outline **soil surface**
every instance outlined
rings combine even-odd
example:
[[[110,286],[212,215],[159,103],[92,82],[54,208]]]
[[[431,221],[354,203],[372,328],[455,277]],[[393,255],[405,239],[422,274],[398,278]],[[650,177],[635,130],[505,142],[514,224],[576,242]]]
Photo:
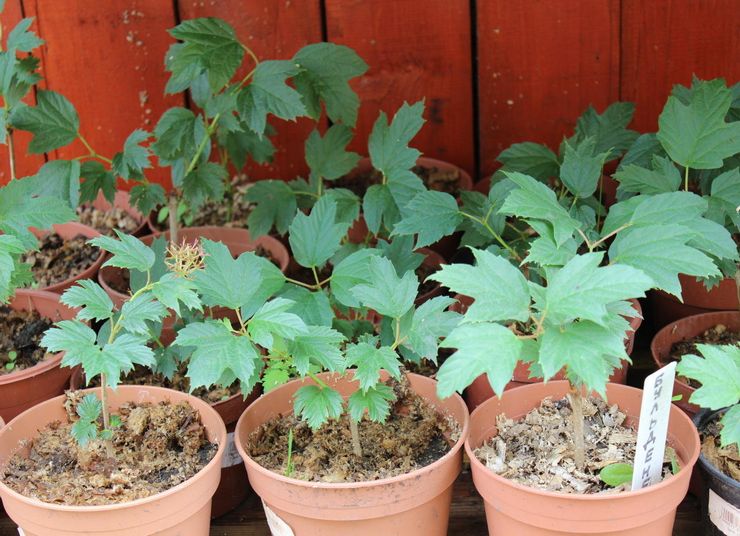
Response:
[[[218,201],[209,200],[205,202],[187,225],[188,227],[207,226],[215,226],[235,228],[247,228],[247,220],[251,210],[251,203],[245,200],[245,194],[250,185],[248,182],[233,185],[234,190],[230,201],[228,197]],[[167,229],[167,221],[157,222],[157,215],[156,210],[151,221],[158,230],[163,231]],[[237,177],[233,180],[243,181],[244,177]],[[228,213],[231,207],[231,214]]]
[[[702,453],[712,465],[724,474],[732,478],[737,481],[740,481],[740,455],[737,444],[734,443],[725,447],[721,447],[720,434],[722,427],[718,420],[722,414],[718,414],[716,419],[709,423],[701,434],[702,442]]]
[[[670,361],[680,361],[681,357],[688,354],[701,355],[697,348],[696,344],[730,345],[740,343],[740,332],[729,330],[724,324],[718,324],[696,337],[675,343],[672,345],[669,357]],[[693,379],[681,377],[682,380],[695,388],[701,387],[701,383]]]
[[[80,235],[72,239],[65,240],[55,233],[49,233],[40,240],[40,250],[26,253],[22,256],[22,260],[31,266],[34,278],[40,288],[47,287],[78,276],[89,267],[93,265],[101,254],[101,250],[87,243],[88,238]]]
[[[292,459],[294,469],[290,476],[300,480],[331,483],[371,481],[405,474],[430,464],[446,454],[460,435],[459,426],[450,419],[438,413],[425,400],[411,392],[408,386],[394,381],[389,383],[396,393],[397,399],[385,424],[374,423],[366,419],[358,424],[363,455],[359,460],[353,453],[351,435],[347,418],[330,422],[313,432],[305,422],[297,420],[293,414],[280,417],[267,422],[250,436],[247,449],[253,459],[265,468],[280,474],[285,474],[287,465],[288,433],[292,428],[294,436]]]
[[[187,403],[174,404],[168,402],[157,404],[127,404],[118,410],[122,425],[113,431],[112,443],[113,456],[108,455],[104,442],[96,439],[81,449],[70,434],[72,423],[52,423],[40,431],[37,437],[29,441],[30,453],[27,457],[17,454],[9,460],[1,475],[3,482],[18,493],[49,503],[72,505],[101,505],[121,503],[147,497],[167,490],[191,478],[211,460],[217,451],[217,446],[208,441],[198,413]],[[75,408],[82,395],[77,392],[68,392],[67,411],[70,420],[76,419]]]
[[[539,407],[532,410],[521,420],[515,421],[500,414],[497,419],[498,434],[475,451],[477,458],[495,473],[523,485],[542,490],[578,494],[612,493],[626,490],[626,487],[611,487],[602,482],[598,475],[602,468],[613,463],[633,463],[638,431],[624,426],[625,416],[616,405],[610,406],[600,398],[591,398],[583,401],[586,456],[586,466],[583,471],[577,470],[574,458],[574,447],[570,404],[567,398],[556,400],[545,398]],[[667,447],[663,478],[670,474],[670,459],[673,448]]]
[[[460,174],[457,169],[451,170],[445,170],[435,167],[414,166],[411,171],[420,177],[428,189],[449,193],[454,196],[458,196],[460,192]],[[378,171],[373,169],[367,172],[352,172],[338,179],[331,184],[331,187],[344,188],[349,189],[357,195],[362,198],[370,186],[376,184],[380,184],[382,180],[382,174]]]
[[[141,223],[141,219],[137,219],[123,209],[118,207],[113,207],[109,210],[99,210],[90,205],[85,205],[77,208],[77,213],[81,224],[97,229],[101,234],[113,235],[115,229],[130,234],[140,227]]]
[[[45,349],[41,348],[39,344],[44,333],[52,325],[52,321],[42,317],[36,311],[16,311],[6,306],[0,306],[0,376],[31,367],[44,360],[47,355]],[[12,360],[10,352],[15,352],[15,356]]]

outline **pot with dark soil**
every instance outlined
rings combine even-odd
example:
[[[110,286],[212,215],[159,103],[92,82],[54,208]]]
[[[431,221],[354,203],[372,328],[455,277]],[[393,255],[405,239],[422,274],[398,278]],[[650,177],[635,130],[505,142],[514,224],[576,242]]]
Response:
[[[683,355],[696,353],[696,344],[712,344],[717,345],[737,343],[740,338],[740,310],[706,313],[682,318],[667,325],[656,334],[651,343],[651,353],[654,361],[659,368],[672,361],[679,361]],[[679,407],[692,416],[700,410],[696,404],[691,403],[690,399],[696,388],[702,385],[697,381],[677,376],[674,385],[674,395],[680,395],[681,399],[675,402]]]
[[[33,291],[18,289],[8,305],[0,305],[0,415],[7,422],[30,407],[63,393],[68,385],[71,369],[60,367],[62,353],[48,353],[40,344],[43,335],[53,322],[72,319],[75,315],[74,311],[62,304],[57,294],[41,291]]]
[[[68,223],[53,226],[53,232],[36,232],[39,239],[39,250],[24,253],[21,260],[30,265],[38,290],[60,293],[67,289],[77,281],[83,279],[94,278],[103,262],[103,255],[92,245],[88,243],[89,239],[101,235],[97,230],[78,223]]]
[[[139,237],[147,226],[146,218],[137,210],[131,206],[129,193],[125,191],[116,191],[112,203],[105,198],[101,191],[93,202],[82,205],[77,208],[77,213],[80,223],[95,229],[102,234],[113,235],[115,229]]]

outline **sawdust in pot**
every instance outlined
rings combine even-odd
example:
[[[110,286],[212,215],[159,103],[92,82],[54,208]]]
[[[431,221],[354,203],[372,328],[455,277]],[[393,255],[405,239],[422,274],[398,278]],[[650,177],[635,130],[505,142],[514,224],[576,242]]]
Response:
[[[51,326],[52,322],[35,311],[16,311],[7,306],[0,306],[0,376],[24,369],[32,367],[50,356],[39,344],[46,330]]]
[[[718,413],[704,428],[701,433],[702,445],[702,453],[707,460],[719,471],[737,481],[740,481],[740,455],[737,444],[733,443],[722,448],[720,434],[722,427],[719,420],[724,413]]]
[[[362,459],[353,454],[351,435],[347,418],[331,421],[314,432],[292,414],[269,420],[250,435],[246,448],[252,458],[263,467],[280,474],[285,474],[287,466],[288,434],[292,428],[294,436],[292,458],[294,469],[290,476],[300,480],[331,483],[372,481],[402,475],[430,464],[445,455],[460,435],[459,425],[450,418],[439,413],[426,401],[411,391],[407,383],[401,384],[391,380],[389,384],[394,388],[397,398],[386,423],[375,423],[366,419],[359,423],[360,440],[363,451]]]
[[[41,288],[50,286],[78,276],[95,263],[101,253],[99,249],[88,243],[88,238],[80,235],[71,239],[64,239],[56,233],[49,233],[40,240],[40,248],[36,251],[28,252],[22,255],[22,261],[30,265],[35,280]]]
[[[151,496],[169,489],[189,479],[206,466],[216,453],[218,446],[208,441],[198,413],[188,403],[126,404],[118,410],[122,425],[113,431],[112,443],[114,455],[109,457],[103,441],[94,441],[82,449],[70,435],[71,421],[76,419],[75,408],[82,396],[79,392],[69,392],[66,407],[70,422],[55,422],[42,429],[37,437],[29,440],[30,452],[27,458],[17,453],[6,464],[0,476],[5,484],[20,494],[49,503],[69,505],[104,505],[122,503]]]
[[[586,455],[586,465],[583,471],[577,469],[574,459],[572,412],[567,398],[556,400],[545,398],[540,406],[530,411],[523,419],[515,421],[501,414],[497,418],[498,435],[490,439],[475,451],[476,457],[491,470],[503,477],[529,487],[548,491],[577,494],[614,493],[627,490],[626,486],[611,488],[600,480],[599,473],[605,466],[615,463],[633,463],[636,449],[637,430],[624,425],[626,417],[616,405],[610,406],[601,398],[592,397],[583,401]],[[670,458],[676,454],[667,446],[663,478],[670,475]]]
[[[141,218],[136,218],[124,209],[119,207],[113,207],[107,210],[101,210],[96,208],[91,205],[84,205],[77,208],[77,214],[81,223],[97,230],[102,234],[111,235],[115,235],[114,230],[118,230],[126,233],[133,233],[141,224]]]
[[[460,173],[458,169],[447,170],[433,166],[429,167],[418,165],[413,167],[411,171],[419,177],[428,189],[448,193],[454,196],[458,196],[460,192]],[[369,186],[382,183],[382,174],[374,169],[363,171],[353,171],[331,183],[328,187],[348,189],[360,197],[364,197]]]

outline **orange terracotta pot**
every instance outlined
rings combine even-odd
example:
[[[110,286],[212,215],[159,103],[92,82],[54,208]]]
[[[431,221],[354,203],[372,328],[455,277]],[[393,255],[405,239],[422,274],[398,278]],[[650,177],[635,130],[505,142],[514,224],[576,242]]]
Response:
[[[39,290],[61,294],[65,290],[72,286],[76,281],[86,279],[94,279],[98,271],[104,260],[104,256],[101,252],[93,264],[76,276],[72,277],[50,286],[46,287],[39,287]],[[53,231],[58,234],[61,238],[66,240],[74,238],[81,235],[87,238],[94,238],[101,235],[98,231],[90,227],[75,222],[53,225]],[[34,229],[33,232],[39,239],[52,231],[38,230]]]
[[[226,430],[217,412],[206,403],[192,396],[164,388],[134,386],[121,386],[108,392],[110,408],[116,409],[125,402],[152,403],[168,400],[175,402],[186,401],[197,410],[207,431],[209,440],[218,444],[218,451],[206,467],[186,482],[151,497],[126,503],[102,506],[68,506],[46,503],[20,495],[0,481],[0,493],[8,516],[23,529],[25,536],[142,536],[146,535],[167,536],[207,536],[209,532],[212,497],[219,483],[221,461],[225,450]],[[0,468],[17,452],[27,453],[29,448],[22,443],[35,436],[40,428],[54,421],[64,421],[66,417],[62,396],[33,407],[16,418],[0,431]]]
[[[436,381],[414,374],[407,374],[413,389],[441,411],[448,414],[460,424],[462,431],[461,437],[447,454],[432,464],[402,476],[369,482],[336,484],[309,482],[289,478],[263,468],[250,458],[244,448],[250,433],[275,416],[293,412],[293,395],[302,386],[314,382],[299,380],[290,382],[264,395],[249,407],[239,420],[236,430],[237,446],[245,462],[250,482],[267,507],[268,520],[274,516],[273,524],[286,523],[292,532],[279,532],[273,527],[273,534],[291,534],[295,536],[411,536],[446,536],[453,484],[462,467],[462,443],[467,434],[468,414],[462,398],[456,395],[444,400],[436,397]],[[322,379],[346,397],[358,386],[355,382],[323,373]]]
[[[129,192],[120,190],[115,192],[114,200],[112,204],[105,198],[101,191],[91,205],[95,208],[102,211],[107,211],[114,207],[120,208],[128,214],[139,223],[138,227],[131,233],[134,236],[140,236],[149,228],[147,220],[139,211],[130,204],[130,196]]]
[[[724,278],[719,284],[708,291],[704,285],[693,277],[679,274],[682,289],[683,303],[673,296],[661,291],[653,291],[648,294],[651,318],[656,329],[659,329],[681,318],[716,311],[740,309],[737,286],[733,278]]]
[[[485,401],[493,397],[494,393],[486,376],[482,375],[475,379],[471,385],[465,390],[464,395],[468,408],[472,411]],[[632,299],[630,301],[637,314],[630,319],[630,330],[625,333],[625,349],[628,355],[631,355],[634,345],[635,334],[642,322],[642,310],[638,300]],[[515,368],[512,381],[507,384],[505,388],[507,390],[516,388],[534,383],[540,383],[542,379],[530,378],[530,369],[526,363],[518,362]],[[615,370],[608,380],[613,383],[625,384],[630,363],[623,359],[621,368]],[[454,308],[459,312],[464,312],[470,304],[470,297],[458,295],[457,299],[459,304]],[[565,380],[565,372],[561,371],[552,378],[552,380]]]
[[[27,409],[39,403],[62,394],[67,387],[72,369],[59,367],[64,354],[58,353],[31,367],[0,376],[0,416],[8,422]],[[35,310],[43,317],[53,321],[74,319],[76,315],[73,310],[60,303],[58,294],[44,291],[18,289],[8,305],[15,310]]]
[[[521,485],[493,473],[476,458],[474,452],[484,442],[497,434],[496,417],[501,414],[513,419],[520,419],[547,397],[563,397],[569,392],[567,380],[529,385],[509,392],[503,398],[493,397],[474,411],[471,417],[471,432],[464,446],[470,459],[474,484],[484,501],[489,532],[490,536],[565,536],[574,534],[612,536],[671,536],[677,507],[686,495],[692,470],[700,453],[699,435],[690,419],[676,407],[671,408],[668,435],[669,444],[675,449],[681,465],[679,473],[658,484],[640,490],[607,495],[577,495],[541,491]],[[607,397],[609,404],[617,404],[628,416],[627,424],[635,424],[639,417],[642,391],[636,388],[615,384],[607,384]]]
[[[718,324],[722,324],[732,331],[740,331],[740,310],[705,313],[680,319],[665,326],[654,336],[650,346],[652,357],[657,366],[661,367],[670,362],[670,354],[671,348],[675,343],[693,338]],[[700,409],[697,405],[690,403],[689,400],[695,389],[678,376],[674,382],[673,394],[682,396],[681,400],[674,402],[690,416],[694,416]]]

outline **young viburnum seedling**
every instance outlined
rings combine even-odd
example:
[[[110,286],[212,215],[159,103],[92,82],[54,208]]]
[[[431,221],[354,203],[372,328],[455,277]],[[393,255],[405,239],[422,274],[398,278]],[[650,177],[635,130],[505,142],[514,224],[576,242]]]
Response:
[[[71,431],[81,446],[96,438],[109,439],[117,420],[111,416],[107,401],[107,389],[116,387],[121,382],[121,376],[131,371],[135,365],[154,368],[157,363],[152,347],[151,324],[160,324],[170,313],[169,309],[179,311],[181,307],[199,310],[201,306],[191,276],[192,269],[198,268],[190,260],[176,257],[175,266],[192,268],[171,271],[155,279],[152,274],[156,259],[156,253],[137,239],[116,231],[118,239],[105,236],[95,238],[91,242],[111,255],[104,265],[117,267],[146,274],[146,280],[117,311],[104,289],[92,280],[82,280],[62,294],[61,302],[68,306],[79,309],[76,319],[57,322],[44,336],[41,344],[52,352],[64,352],[62,366],[72,367],[80,365],[88,381],[97,376],[100,380],[100,396],[88,395],[77,408],[79,419]],[[104,323],[98,335],[86,324],[93,319]],[[99,422],[102,415],[102,428]]]

